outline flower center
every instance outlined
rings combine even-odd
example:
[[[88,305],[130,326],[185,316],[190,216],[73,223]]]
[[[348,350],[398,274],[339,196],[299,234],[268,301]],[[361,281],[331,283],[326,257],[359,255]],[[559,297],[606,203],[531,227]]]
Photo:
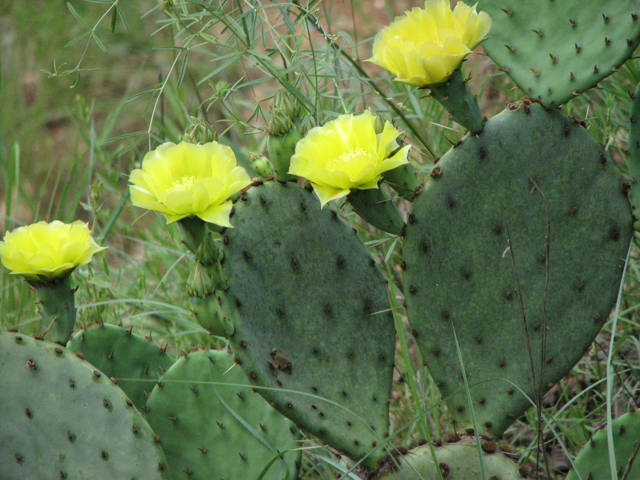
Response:
[[[361,148],[357,148],[351,150],[347,152],[342,153],[339,157],[331,161],[332,166],[336,169],[342,170],[347,168],[354,163],[354,160],[358,159],[358,157],[367,157],[369,156],[367,152]]]
[[[367,152],[365,151],[361,148],[357,148],[345,153],[344,153],[339,156],[338,161],[347,162],[358,156],[363,155],[367,155]]]
[[[177,191],[185,191],[192,192],[194,184],[199,180],[193,176],[183,176],[181,180],[172,182],[172,190]]]
[[[359,147],[343,153],[338,157],[331,160],[329,164],[333,171],[341,171],[345,173],[353,180],[359,176],[365,167],[375,163],[375,160],[370,153]]]

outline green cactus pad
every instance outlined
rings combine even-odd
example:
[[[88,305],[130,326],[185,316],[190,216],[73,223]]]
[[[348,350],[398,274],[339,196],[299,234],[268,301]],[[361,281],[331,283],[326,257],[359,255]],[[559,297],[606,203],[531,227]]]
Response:
[[[461,69],[459,67],[446,82],[439,84],[429,86],[432,95],[447,111],[455,121],[472,132],[480,132],[484,126],[484,121],[476,98],[471,92],[465,80]]]
[[[196,296],[189,296],[189,304],[192,316],[196,319],[201,326],[211,334],[220,337],[224,337],[233,332],[233,326],[228,319],[225,319],[220,312],[219,298],[217,292],[203,298]]]
[[[294,176],[289,174],[290,162],[292,156],[295,152],[297,142],[304,136],[305,130],[302,126],[301,120],[297,119],[285,133],[281,134],[270,133],[267,140],[267,148],[270,161],[277,178],[282,182],[294,180]]]
[[[475,438],[465,436],[457,442],[447,444],[434,448],[439,468],[436,468],[430,449],[427,445],[421,446],[411,450],[397,461],[399,466],[389,460],[387,467],[383,468],[375,480],[440,480],[439,469],[444,480],[482,480],[480,457]],[[517,464],[500,452],[496,443],[492,440],[480,439],[483,451],[481,455],[486,479],[513,480],[520,480],[524,478],[519,472]]]
[[[69,275],[57,281],[46,283],[39,283],[35,284],[35,289],[38,300],[38,309],[44,324],[48,329],[46,336],[47,340],[57,343],[64,346],[69,340],[73,332],[76,321],[76,314],[74,290],[71,286]]]
[[[383,231],[396,235],[402,235],[404,230],[405,224],[399,212],[392,202],[380,188],[373,188],[364,190],[354,189],[348,194],[347,199],[356,213],[367,222]]]
[[[83,358],[93,365],[110,378],[116,379],[117,383],[139,409],[145,406],[148,394],[152,390],[156,380],[170,367],[173,361],[166,351],[151,340],[133,333],[131,329],[108,324],[101,324],[92,326],[77,333],[69,343],[68,347],[70,351],[81,354]]]
[[[301,427],[354,459],[366,458],[363,464],[373,467],[386,454],[381,448],[388,431],[388,401],[390,397],[395,339],[395,331],[389,303],[386,281],[357,235],[329,207],[321,210],[318,200],[312,193],[293,184],[268,183],[250,189],[242,200],[237,203],[233,220],[235,228],[224,232],[225,254],[224,269],[231,286],[223,298],[222,308],[236,325],[235,333],[229,337],[238,361],[253,384],[270,388],[258,390],[277,409]]]
[[[255,479],[269,462],[280,453],[290,450],[273,463],[265,476],[264,480],[296,480],[301,457],[300,435],[291,422],[285,419],[257,394],[252,391],[243,372],[234,363],[233,356],[223,351],[198,351],[179,359],[166,373],[154,389],[149,399],[146,417],[158,435],[162,446],[167,455],[168,469],[175,479],[225,479],[232,480]]]
[[[454,328],[468,379],[478,428],[498,436],[531,405],[535,390],[531,365],[535,366],[535,384],[540,385],[542,363],[544,367],[543,391],[566,375],[588,348],[614,306],[632,232],[632,218],[621,175],[599,144],[580,126],[557,110],[546,111],[540,104],[514,104],[487,122],[482,134],[465,136],[462,143],[448,152],[436,166],[408,219],[404,250],[404,288],[409,320],[424,358],[441,391],[459,431],[473,427],[460,366]],[[530,358],[525,337],[524,319],[532,353]],[[548,328],[546,332],[546,349],[542,348],[545,321]]]
[[[636,230],[640,230],[640,223],[638,220],[640,217],[640,85],[638,85],[633,97],[631,114],[630,119],[628,146],[629,153],[627,162],[631,181],[629,196],[635,218],[635,226]]]
[[[19,334],[0,333],[0,424],[0,478],[5,480],[44,479],[164,479],[165,459],[152,430],[123,392],[105,375],[67,350],[56,344],[35,340]]]
[[[422,181],[418,176],[416,168],[410,164],[405,164],[382,173],[382,175],[388,185],[393,188],[400,197],[408,201],[413,202],[418,194],[422,191],[423,185]]]
[[[640,42],[640,3],[636,0],[595,1],[569,0],[558,1],[546,0],[531,0],[524,2],[515,2],[511,0],[479,0],[477,8],[490,14],[493,24],[489,38],[482,44],[493,61],[506,70],[508,74],[529,97],[539,100],[547,106],[558,106],[568,101],[575,95],[589,89],[619,68],[633,53]]]
[[[623,474],[626,473],[626,479],[630,480],[640,478],[640,460],[637,456],[638,452],[638,443],[640,439],[640,410],[620,416],[612,422],[612,429],[617,471],[617,478],[623,478]],[[581,450],[575,460],[573,470],[569,472],[566,480],[577,480],[581,479],[598,480],[611,480],[611,475],[607,434],[606,427],[595,434],[592,438]]]

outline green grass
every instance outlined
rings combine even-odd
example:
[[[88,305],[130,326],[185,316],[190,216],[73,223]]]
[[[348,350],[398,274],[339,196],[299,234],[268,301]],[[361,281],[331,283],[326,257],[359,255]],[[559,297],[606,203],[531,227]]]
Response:
[[[223,342],[211,341],[190,315],[184,287],[192,259],[179,241],[179,232],[158,215],[135,209],[128,201],[127,176],[148,150],[165,141],[178,141],[192,116],[204,118],[216,128],[221,142],[229,144],[246,167],[250,153],[266,151],[266,126],[271,98],[282,85],[302,104],[308,127],[322,123],[342,113],[369,108],[394,121],[414,147],[410,158],[424,172],[464,134],[425,93],[393,82],[389,76],[363,61],[370,53],[372,35],[404,8],[386,0],[374,16],[370,2],[360,0],[315,2],[309,10],[287,3],[234,1],[178,3],[136,2],[37,2],[8,1],[0,6],[1,46],[0,111],[0,221],[5,231],[39,220],[90,221],[98,240],[110,249],[74,274],[80,326],[102,321],[133,326],[138,333],[150,334],[174,355],[204,346],[219,347]],[[553,478],[563,479],[565,468],[595,428],[605,424],[608,410],[615,415],[638,407],[640,371],[640,331],[637,311],[640,304],[640,268],[635,239],[614,331],[611,319],[575,369],[544,397],[542,414],[547,423],[541,432],[536,429],[537,415],[533,408],[507,431],[505,442],[535,462],[538,441],[554,457],[549,467]],[[407,327],[399,270],[401,242],[384,237],[343,210],[344,220],[354,226],[390,280],[392,304],[399,335],[391,416],[394,446],[411,447],[427,437],[440,438],[451,429],[440,394],[424,365]],[[640,81],[640,62],[635,58],[593,90],[564,106],[565,113],[587,121],[589,130],[625,171],[630,95]],[[506,75],[496,69],[486,56],[473,55],[465,68],[485,115],[491,116],[522,96]],[[32,334],[43,331],[29,286],[3,269],[0,273],[1,328]],[[309,438],[304,455],[303,478],[330,480],[336,471],[355,479],[350,462]]]

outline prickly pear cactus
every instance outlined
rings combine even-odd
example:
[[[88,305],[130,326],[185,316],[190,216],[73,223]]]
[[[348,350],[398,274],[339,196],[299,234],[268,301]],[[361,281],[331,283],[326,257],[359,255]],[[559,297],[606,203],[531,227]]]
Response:
[[[437,468],[428,445],[421,446],[413,449],[397,461],[400,465],[395,465],[393,461],[389,461],[376,480],[440,480],[438,469],[445,480],[478,480],[483,478],[481,461],[484,467],[485,478],[489,480],[521,480],[525,478],[519,473],[523,470],[511,459],[506,457],[500,450],[495,441],[480,438],[482,453],[478,452],[476,441],[474,437],[464,436],[456,442],[443,445],[434,448],[437,460]]]
[[[488,40],[483,45],[491,59],[505,70],[508,74],[529,97],[539,100],[547,106],[558,106],[570,100],[574,95],[584,92],[615,71],[632,55],[640,42],[640,2],[636,0],[595,1],[569,0],[558,1],[548,0],[532,0],[524,2],[514,2],[510,0],[479,0],[477,8],[490,14],[493,24]]]
[[[224,270],[230,286],[223,299],[222,308],[234,322],[235,332],[229,338],[238,361],[253,384],[270,388],[258,390],[274,407],[301,427],[354,459],[364,458],[365,465],[374,467],[385,454],[381,447],[388,433],[388,401],[390,397],[395,339],[395,332],[385,280],[355,232],[328,208],[321,210],[318,200],[312,193],[293,184],[268,183],[251,188],[237,204],[233,220],[235,228],[224,231],[225,257]]]
[[[164,478],[165,459],[150,427],[123,392],[107,376],[59,345],[33,339],[19,334],[0,333],[0,424],[0,478],[10,480],[45,478],[120,478],[159,479]]]
[[[223,351],[198,351],[181,358],[170,368],[155,387],[149,399],[146,417],[158,435],[162,446],[167,455],[168,469],[175,479],[188,478],[193,480],[219,478],[231,480],[255,479],[270,461],[283,452],[283,456],[274,461],[263,479],[270,480],[296,479],[301,457],[300,435],[292,423],[286,420],[256,393],[252,391],[243,372],[234,364],[233,356]]]
[[[75,290],[71,287],[70,276],[55,282],[35,284],[35,290],[38,301],[38,309],[44,325],[48,327],[46,335],[46,339],[64,346],[69,340],[73,332],[76,321],[76,311],[74,294]]]
[[[383,176],[389,186],[393,188],[400,197],[408,201],[413,202],[418,194],[422,191],[423,184],[420,178],[418,177],[416,168],[410,164],[406,164],[384,172]]]
[[[625,414],[616,419],[612,423],[613,442],[617,469],[617,478],[635,479],[640,478],[640,462],[638,458],[638,444],[640,440],[640,410]],[[611,480],[608,442],[606,429],[601,429],[593,437],[583,448],[575,459],[574,468],[568,475],[567,480],[587,479],[592,480]]]
[[[287,91],[282,87],[276,94],[271,110],[271,116],[268,127],[269,135],[267,141],[267,147],[270,161],[277,178],[282,182],[294,180],[296,178],[289,174],[290,161],[291,157],[295,152],[296,144],[304,135],[305,131],[300,118],[300,107],[295,98]]]
[[[380,188],[374,188],[364,190],[356,189],[352,190],[347,197],[350,204],[358,215],[375,227],[392,234],[401,236],[405,228],[405,224],[400,214],[392,202]]]
[[[498,436],[529,407],[539,385],[543,391],[563,377],[579,360],[604,324],[615,301],[632,232],[632,216],[619,172],[600,145],[585,130],[557,110],[546,111],[540,104],[514,104],[487,122],[482,134],[465,136],[461,145],[448,152],[436,165],[409,218],[404,249],[404,286],[408,315],[419,348],[448,405],[459,432],[473,426],[458,355],[459,348],[469,384],[478,428]]]
[[[627,161],[631,180],[630,191],[629,195],[635,219],[635,228],[640,231],[640,222],[637,221],[640,217],[640,86],[639,84],[633,96],[631,115],[629,120],[628,157]]]
[[[480,132],[484,126],[484,121],[478,105],[477,99],[471,92],[467,86],[461,69],[457,69],[449,79],[445,83],[429,86],[430,90],[433,97],[437,99],[448,112],[455,121],[472,132]]]
[[[156,381],[173,362],[164,348],[161,348],[151,340],[133,333],[131,328],[125,328],[107,324],[92,326],[77,333],[68,345],[69,350],[80,355],[110,378],[116,379],[117,383],[138,408],[143,408]]]

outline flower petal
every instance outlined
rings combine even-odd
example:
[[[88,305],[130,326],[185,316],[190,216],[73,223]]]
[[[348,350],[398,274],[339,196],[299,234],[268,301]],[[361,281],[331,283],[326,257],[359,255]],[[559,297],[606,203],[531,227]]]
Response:
[[[341,189],[324,186],[317,185],[312,183],[312,187],[319,198],[321,203],[321,209],[330,201],[344,197],[348,195],[350,191],[349,189]]]
[[[197,216],[203,220],[207,222],[213,223],[225,227],[232,227],[232,226],[229,220],[229,216],[232,208],[232,201],[228,201],[222,204],[216,205],[211,207],[205,211],[198,214]]]

